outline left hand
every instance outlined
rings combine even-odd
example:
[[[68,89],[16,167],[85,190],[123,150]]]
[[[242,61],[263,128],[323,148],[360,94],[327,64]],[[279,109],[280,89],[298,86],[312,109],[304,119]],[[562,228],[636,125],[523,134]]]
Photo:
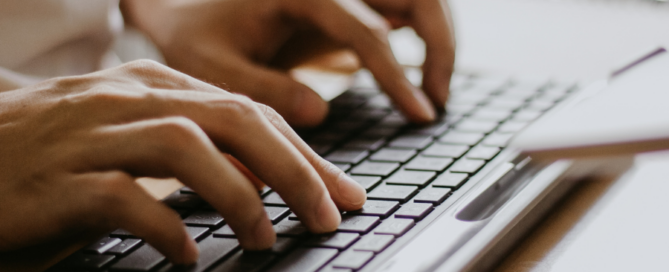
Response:
[[[303,31],[317,30],[341,45],[352,48],[359,56],[363,64],[372,72],[383,89],[410,121],[427,122],[435,118],[435,110],[443,110],[448,96],[448,89],[453,68],[455,44],[450,13],[446,0],[300,0],[175,0],[171,1],[155,0],[126,0],[122,3],[126,19],[148,35],[159,47],[170,66],[208,82],[222,85],[231,91],[244,94],[256,101],[269,105],[279,112],[289,123],[299,126],[311,126],[320,123],[327,113],[327,104],[314,91],[292,79],[285,73],[267,66],[289,39]],[[393,55],[387,38],[388,30],[402,26],[411,26],[426,42],[427,56],[424,66],[423,91],[411,85]]]

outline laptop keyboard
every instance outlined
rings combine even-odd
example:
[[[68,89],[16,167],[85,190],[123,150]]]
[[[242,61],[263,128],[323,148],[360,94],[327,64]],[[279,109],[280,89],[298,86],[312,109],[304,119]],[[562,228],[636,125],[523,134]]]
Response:
[[[125,230],[119,229],[70,256],[52,268],[53,271],[350,271],[360,270],[370,261],[418,224],[427,224],[427,217],[504,148],[513,135],[561,100],[573,90],[575,86],[545,82],[522,82],[501,78],[489,78],[454,74],[447,115],[440,116],[435,123],[425,126],[410,125],[378,89],[368,73],[360,73],[353,88],[331,101],[331,113],[326,122],[318,128],[298,132],[317,153],[343,170],[368,191],[368,199],[361,210],[342,213],[342,223],[336,232],[323,235],[310,234],[290,210],[278,194],[267,188],[260,192],[267,213],[277,234],[277,243],[270,250],[263,252],[245,252],[241,250],[233,232],[218,213],[193,191],[185,187],[162,200],[181,215],[189,233],[198,243],[201,254],[197,265],[190,267],[177,267],[167,263],[167,259],[149,245]],[[407,75],[416,75],[420,71],[414,70]]]

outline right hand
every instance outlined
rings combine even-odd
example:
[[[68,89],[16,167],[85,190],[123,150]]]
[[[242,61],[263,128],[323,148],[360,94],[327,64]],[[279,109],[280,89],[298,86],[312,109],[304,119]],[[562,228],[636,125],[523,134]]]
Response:
[[[197,246],[187,233],[177,213],[154,199],[135,182],[136,177],[175,177],[194,190],[219,211],[236,234],[243,248],[254,250],[269,248],[275,242],[275,234],[254,186],[221,151],[231,155],[280,195],[311,232],[319,233],[335,231],[341,219],[339,210],[358,210],[365,201],[365,190],[333,165],[316,155],[272,109],[241,96],[232,94],[150,61],[138,61],[120,67],[83,76],[52,79],[26,88],[0,93],[0,228],[0,252],[19,249],[86,228],[104,231],[121,227],[144,239],[175,263],[191,263],[197,260]]]

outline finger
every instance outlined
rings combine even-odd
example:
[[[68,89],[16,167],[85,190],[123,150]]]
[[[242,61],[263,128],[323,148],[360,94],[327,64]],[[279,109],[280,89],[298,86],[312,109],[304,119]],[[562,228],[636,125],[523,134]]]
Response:
[[[134,178],[122,172],[114,171],[110,172],[81,174],[77,179],[82,185],[82,189],[95,192],[89,194],[92,198],[91,213],[96,214],[106,214],[115,226],[123,228],[144,239],[173,262],[179,264],[188,264],[197,262],[198,252],[197,245],[187,233],[181,219],[176,212],[158,202],[135,183]]]
[[[246,177],[220,153],[204,132],[192,121],[179,117],[167,117],[165,118],[148,120],[119,125],[108,126],[98,129],[94,137],[86,144],[87,148],[80,157],[86,159],[86,163],[93,170],[122,169],[140,176],[175,177],[194,190],[221,213],[236,234],[243,248],[253,250],[267,249],[275,242],[275,234],[256,190]]]
[[[262,190],[265,186],[265,184],[251,171],[238,160],[232,156],[228,154],[225,154],[225,157],[253,184],[257,190]]]
[[[323,1],[312,1],[310,5],[305,5],[300,1],[287,1],[286,10],[294,16],[305,19],[311,22],[336,40],[352,47],[360,57],[364,65],[372,72],[384,91],[389,95],[401,111],[411,120],[415,122],[427,122],[433,120],[436,114],[429,100],[422,91],[411,84],[406,78],[401,67],[395,59],[390,47],[387,37],[389,27],[386,22],[381,16],[359,0],[325,0]]]
[[[279,114],[270,107],[259,103],[255,103],[264,115],[281,134],[289,140],[309,162],[319,174],[327,188],[332,199],[339,209],[348,211],[361,209],[366,200],[366,193],[364,188],[352,179],[337,167],[322,158],[309,147],[282,118]]]
[[[301,219],[310,231],[318,233],[335,231],[341,219],[340,215],[318,173],[304,157],[263,115],[252,100],[242,96],[225,93],[220,94],[204,92],[181,91],[137,90],[147,94],[111,102],[108,95],[100,99],[95,97],[89,98],[94,101],[87,106],[91,115],[104,115],[110,123],[128,122],[133,118],[147,119],[164,118],[170,116],[182,116],[196,123],[192,125],[204,130],[199,137],[209,137],[224,151],[231,154],[241,162],[266,184],[275,190]],[[165,133],[158,133],[155,135],[170,135]],[[115,111],[110,111],[108,107],[113,107]],[[192,187],[196,192],[199,188]]]

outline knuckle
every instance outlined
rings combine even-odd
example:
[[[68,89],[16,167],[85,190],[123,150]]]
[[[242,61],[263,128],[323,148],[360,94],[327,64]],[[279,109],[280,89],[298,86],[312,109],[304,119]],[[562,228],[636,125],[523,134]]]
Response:
[[[194,144],[206,142],[207,140],[207,136],[195,122],[185,117],[171,117],[165,119],[153,129],[151,133],[152,137],[156,139],[155,143],[159,145],[158,149],[162,153],[182,154],[191,151]]]
[[[127,203],[126,195],[130,182],[135,182],[127,174],[119,172],[115,172],[113,173],[106,174],[94,181],[96,184],[97,189],[95,194],[93,194],[94,202],[98,203],[100,209],[106,209],[110,207],[121,207]]]
[[[236,95],[230,99],[227,99],[224,103],[223,109],[228,118],[234,122],[232,123],[238,123],[243,125],[246,120],[258,118],[260,115],[260,111],[252,100],[247,97],[239,95]]]
[[[122,66],[121,70],[122,69],[132,74],[141,75],[162,75],[170,71],[167,67],[153,60],[142,59],[140,60],[132,61]]]

